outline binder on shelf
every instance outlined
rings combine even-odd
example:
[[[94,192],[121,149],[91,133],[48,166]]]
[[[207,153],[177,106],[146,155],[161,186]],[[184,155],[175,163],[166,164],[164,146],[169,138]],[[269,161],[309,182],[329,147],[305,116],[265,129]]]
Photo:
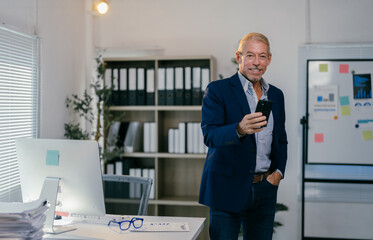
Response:
[[[174,105],[174,95],[175,91],[174,84],[174,68],[166,68],[166,105]]]
[[[105,196],[105,197],[110,198],[114,197],[115,189],[115,184],[113,182],[108,181],[104,182]],[[106,174],[114,175],[115,171],[114,163],[107,163],[106,166]]]
[[[179,136],[180,134],[179,129],[174,129],[174,153],[180,153],[180,145],[179,140],[180,142],[180,136]]]
[[[142,126],[140,122],[138,121],[133,121],[135,122],[130,122],[126,135],[124,143],[124,152],[129,153],[137,152],[141,150],[142,142]]]
[[[143,151],[146,153],[150,152],[150,123],[148,122],[144,122],[144,125],[143,130],[144,128],[143,135],[144,133],[143,140]]]
[[[125,197],[125,195],[123,195],[125,191],[123,184],[121,183],[114,182],[114,189],[113,187],[114,193],[113,191],[112,197],[119,198]],[[115,162],[115,175],[123,175],[123,163],[121,159],[119,157]]]
[[[116,145],[118,148],[122,148],[124,147],[124,143],[128,128],[130,122],[121,122],[119,130],[119,135],[117,139]]]
[[[183,73],[183,69],[182,67],[179,67],[175,68],[175,99],[174,104],[177,105],[184,105],[184,82]]]
[[[128,199],[129,197],[129,188],[130,188],[128,183],[118,182],[112,182],[115,184],[116,188],[115,193],[114,192],[115,197],[123,199]],[[132,168],[133,159],[123,158],[120,159],[115,163],[122,163],[117,165],[119,169],[121,166],[121,170],[116,171],[116,174],[119,175],[129,175],[131,166]]]
[[[151,122],[150,125],[150,134],[151,138],[150,145],[150,152],[151,152],[155,153],[156,151],[156,143],[157,139],[156,130],[156,124],[155,122]]]
[[[155,184],[156,186],[155,180],[156,182],[155,175],[155,169],[151,168],[150,170],[149,168],[149,178],[153,179],[153,184],[152,184],[150,193],[149,198],[151,199],[155,199]]]
[[[139,183],[135,183],[135,197],[136,199],[140,199],[141,197],[141,184]],[[135,168],[135,176],[137,177],[141,177],[142,175],[142,169],[140,168]]]
[[[188,122],[187,125],[187,153],[193,153],[193,140],[194,126],[193,128],[194,123],[192,122]]]
[[[192,100],[191,102],[192,96],[191,98],[192,92],[192,86],[191,71],[191,67],[185,67],[184,72],[185,70],[184,87],[184,105],[192,105]]]
[[[113,69],[112,87],[111,98],[112,98],[111,105],[116,106],[114,105],[119,105],[119,84],[118,73],[118,69]]]
[[[198,123],[193,123],[193,153],[199,153],[199,149],[200,141],[199,132],[201,131],[200,128],[200,124]]]
[[[183,153],[182,154],[186,153],[185,149],[186,141],[186,126],[185,122],[181,122],[178,124],[179,136],[179,153]]]
[[[129,97],[128,101],[129,105],[136,105],[136,98],[137,100],[136,93],[137,82],[136,75],[136,68],[130,68],[129,70],[128,87],[129,85],[128,91],[129,89]]]
[[[145,90],[145,69],[143,68],[138,68],[137,71],[137,94],[136,105],[145,105],[145,97],[146,99]]]
[[[142,177],[149,178],[149,169],[147,168],[143,168],[142,171]]]
[[[157,81],[158,101],[158,105],[166,105],[166,81],[165,68],[158,68]]]
[[[131,182],[130,184],[129,182],[129,198],[133,199],[134,197],[135,199],[136,194],[136,190],[135,183]],[[136,176],[135,170],[136,172],[135,168],[130,168],[129,171],[129,175],[132,176]]]
[[[202,74],[201,81],[201,90],[200,101],[200,105],[202,102],[203,96],[208,84],[209,84],[210,80],[210,69],[208,68],[202,68],[202,72],[201,76]]]
[[[192,78],[193,76],[192,87],[192,105],[200,105],[201,103],[200,99],[201,91],[201,68],[199,67],[193,67],[193,73]]]
[[[170,128],[168,131],[168,152],[171,153],[175,153],[175,129]]]
[[[125,68],[121,68],[119,74],[119,105],[126,106],[124,105],[128,105],[128,88],[127,73],[127,69]]]
[[[146,105],[155,105],[155,90],[154,85],[155,87],[154,76],[154,69],[147,69],[146,74]]]
[[[198,150],[197,152],[202,154],[203,153],[205,152],[205,147],[202,131],[200,127],[200,123],[198,123],[198,141],[199,145],[198,146]]]
[[[112,69],[110,68],[106,68],[105,70],[104,83],[105,85],[110,87],[111,86],[112,78]]]
[[[107,163],[106,166],[106,174],[113,175],[114,175],[114,163]]]
[[[117,121],[113,121],[110,126],[108,132],[106,139],[106,151],[109,152],[113,152],[114,150],[117,146],[117,142],[119,137],[121,122]]]
[[[144,132],[143,130],[144,136],[144,152],[147,153],[152,152],[156,152],[155,145],[156,136],[155,133],[155,122],[145,122],[144,125]]]

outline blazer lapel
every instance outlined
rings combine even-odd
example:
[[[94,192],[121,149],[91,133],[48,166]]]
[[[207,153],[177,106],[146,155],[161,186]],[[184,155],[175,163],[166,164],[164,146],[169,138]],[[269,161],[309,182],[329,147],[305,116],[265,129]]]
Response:
[[[230,84],[232,87],[232,89],[239,105],[241,109],[243,114],[242,116],[246,115],[251,113],[249,105],[241,83],[238,76],[238,73],[237,73],[231,77],[230,80]],[[251,134],[250,136],[254,144],[256,143],[255,136],[255,134]]]
[[[231,77],[229,81],[235,96],[237,99],[237,101],[242,111],[243,115],[245,115],[251,113],[250,110],[245,93],[244,93],[241,82],[240,81],[237,73]]]

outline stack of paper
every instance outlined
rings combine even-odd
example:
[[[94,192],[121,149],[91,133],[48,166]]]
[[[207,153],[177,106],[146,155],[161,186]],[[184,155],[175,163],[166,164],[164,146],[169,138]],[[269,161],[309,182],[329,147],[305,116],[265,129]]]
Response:
[[[42,239],[43,235],[43,228],[46,217],[45,212],[48,208],[47,201],[44,199],[40,199],[35,201],[26,203],[0,203],[0,238],[13,239]]]

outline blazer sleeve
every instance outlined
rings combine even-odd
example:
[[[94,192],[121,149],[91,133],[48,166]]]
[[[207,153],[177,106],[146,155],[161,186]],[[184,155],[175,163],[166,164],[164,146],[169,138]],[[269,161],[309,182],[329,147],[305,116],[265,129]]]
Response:
[[[207,87],[204,95],[202,107],[202,111],[201,126],[204,138],[204,143],[210,148],[214,148],[227,146],[235,144],[239,144],[241,142],[236,132],[237,126],[242,117],[243,116],[233,117],[238,115],[236,114],[231,114],[229,108],[226,98],[227,94],[223,94],[222,91],[229,91],[222,80],[218,80],[210,83]]]

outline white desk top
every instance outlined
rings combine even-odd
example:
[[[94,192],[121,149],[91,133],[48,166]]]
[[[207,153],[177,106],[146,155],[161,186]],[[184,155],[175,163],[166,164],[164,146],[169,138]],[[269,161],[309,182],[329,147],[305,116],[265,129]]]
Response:
[[[119,227],[113,228],[114,227],[109,227],[105,224],[81,223],[75,223],[71,226],[78,228],[76,230],[69,232],[53,235],[47,234],[42,238],[45,240],[54,239],[52,240],[61,239],[70,239],[81,240],[85,239],[98,240],[114,240],[118,239],[123,240],[123,239],[130,240],[155,240],[159,239],[166,240],[170,239],[171,240],[192,240],[196,239],[202,230],[204,226],[205,222],[205,218],[176,217],[169,217],[147,216],[141,216],[144,220],[145,223],[146,221],[153,222],[186,222],[189,224],[190,230],[189,232],[143,232],[121,231]]]

